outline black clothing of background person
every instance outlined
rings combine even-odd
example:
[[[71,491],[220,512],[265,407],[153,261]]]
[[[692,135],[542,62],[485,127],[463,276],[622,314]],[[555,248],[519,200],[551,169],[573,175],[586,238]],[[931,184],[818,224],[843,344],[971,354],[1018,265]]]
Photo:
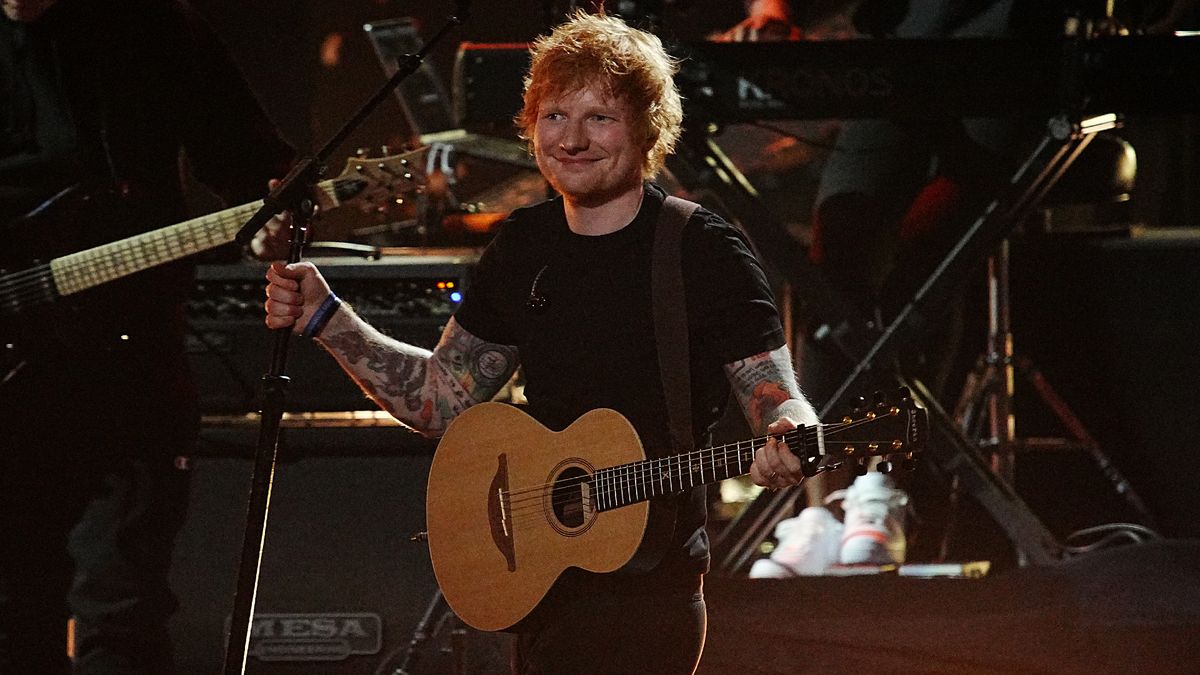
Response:
[[[195,395],[184,357],[183,302],[191,287],[191,267],[185,263],[163,266],[108,285],[93,295],[95,312],[67,313],[31,334],[22,332],[17,353],[6,359],[0,398],[0,537],[13,546],[0,559],[0,672],[64,673],[67,615],[76,616],[76,672],[166,673],[172,670],[165,622],[176,603],[166,584],[171,547],[186,504],[186,473],[173,469],[174,457],[191,451],[198,424]],[[292,157],[214,35],[189,6],[169,0],[60,0],[38,19],[23,23],[0,17],[0,211],[5,225],[5,258],[12,268],[178,222],[184,217],[178,154],[184,149],[197,177],[230,204],[260,197],[269,178],[282,175]],[[77,184],[98,198],[87,201],[130,208],[101,213],[56,207],[40,219],[11,221],[65,188]],[[16,328],[13,318],[5,316],[5,334]]]

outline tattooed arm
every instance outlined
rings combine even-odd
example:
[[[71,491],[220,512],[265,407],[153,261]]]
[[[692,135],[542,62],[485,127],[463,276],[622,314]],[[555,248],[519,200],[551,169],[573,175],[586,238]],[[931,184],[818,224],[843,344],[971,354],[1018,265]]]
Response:
[[[790,355],[786,345],[769,352],[765,352],[725,365],[725,371],[737,399],[754,434],[781,434],[802,425],[816,424],[818,420],[814,409],[801,392],[792,368]],[[788,451],[786,444],[772,437],[757,453],[749,474],[756,484],[768,487],[781,487],[797,484],[803,478],[800,461]]]
[[[439,436],[452,419],[468,407],[491,399],[510,377],[516,367],[517,351],[515,347],[486,342],[470,334],[451,318],[433,352],[400,342],[381,333],[352,312],[340,310],[317,339],[336,359],[367,395],[398,420],[428,436]]]
[[[439,436],[455,416],[472,405],[491,399],[507,381],[517,366],[517,351],[515,347],[487,342],[472,335],[451,318],[433,352],[400,342],[381,333],[352,311],[348,305],[342,304],[316,337],[367,395],[401,422],[428,436]],[[268,271],[267,325],[272,328],[290,327],[299,334],[331,292],[315,267],[309,263],[286,265],[275,262]]]

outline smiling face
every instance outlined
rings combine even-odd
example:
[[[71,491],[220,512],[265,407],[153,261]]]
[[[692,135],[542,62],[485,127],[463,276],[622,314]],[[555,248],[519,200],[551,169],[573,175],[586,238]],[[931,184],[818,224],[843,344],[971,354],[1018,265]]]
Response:
[[[672,152],[682,130],[682,102],[674,80],[678,62],[669,56],[656,36],[629,26],[619,17],[588,13],[579,9],[549,34],[535,39],[531,52],[530,68],[524,83],[523,106],[514,119],[521,137],[529,141],[548,179],[560,180],[561,168],[543,160],[553,159],[553,148],[549,146],[550,127],[564,121],[545,117],[548,107],[578,104],[575,99],[591,98],[588,102],[612,109],[628,138],[636,141],[623,147],[620,159],[625,160],[631,154],[640,156],[640,179],[650,179],[661,169],[666,156]],[[618,149],[604,141],[602,150],[612,152]],[[623,170],[627,164],[620,160],[618,167]],[[623,173],[609,180],[627,178]],[[590,139],[599,143],[600,135]]]
[[[3,11],[10,20],[21,22],[29,22],[34,21],[41,17],[57,0],[2,0]]]
[[[532,136],[534,154],[539,167],[551,186],[571,202],[584,206],[598,206],[628,193],[641,190],[643,175],[642,171],[649,145],[644,133],[639,135],[634,118],[627,104],[614,99],[597,86],[591,85],[575,91],[543,99],[539,106]]]

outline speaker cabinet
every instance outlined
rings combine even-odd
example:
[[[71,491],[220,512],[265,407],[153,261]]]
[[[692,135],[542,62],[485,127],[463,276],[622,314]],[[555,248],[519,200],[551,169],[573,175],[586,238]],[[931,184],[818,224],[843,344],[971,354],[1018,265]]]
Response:
[[[407,657],[413,633],[435,596],[436,585],[425,544],[410,539],[424,528],[425,485],[430,454],[384,454],[404,431],[398,428],[289,430],[290,453],[303,458],[279,464],[275,475],[248,666],[250,673],[374,674],[395,672]],[[181,605],[170,625],[180,673],[215,673],[221,670],[229,619],[231,615],[252,465],[249,459],[211,455],[191,459],[192,485],[188,518],[178,538],[171,583]],[[451,638],[458,625],[442,604],[435,607],[428,625],[429,639],[412,656],[410,673],[455,672],[455,663],[466,664],[466,672],[505,672],[508,637],[461,630]],[[348,437],[364,445],[359,455],[315,456],[312,450]],[[221,447],[253,446],[256,430],[221,431]]]

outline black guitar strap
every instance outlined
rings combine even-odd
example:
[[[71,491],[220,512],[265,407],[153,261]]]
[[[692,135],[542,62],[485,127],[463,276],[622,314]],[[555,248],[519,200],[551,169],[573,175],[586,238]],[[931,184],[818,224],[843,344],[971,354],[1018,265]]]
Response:
[[[651,287],[655,337],[670,430],[677,451],[691,451],[693,447],[689,338],[683,279],[682,255],[682,236],[687,223],[699,204],[668,195],[661,209],[656,227],[653,251]]]

